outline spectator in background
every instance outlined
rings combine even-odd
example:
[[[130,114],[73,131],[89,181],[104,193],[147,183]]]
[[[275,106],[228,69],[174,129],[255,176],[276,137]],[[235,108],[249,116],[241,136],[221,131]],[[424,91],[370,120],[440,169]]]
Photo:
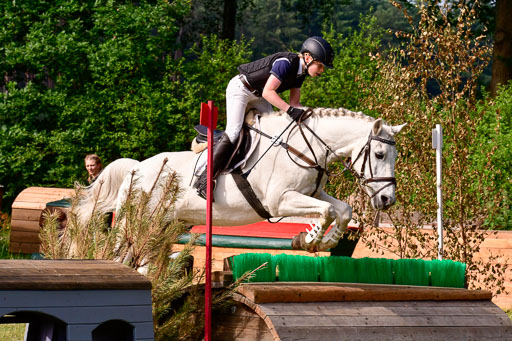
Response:
[[[88,180],[89,184],[92,184],[97,178],[101,172],[103,168],[101,161],[101,159],[95,154],[90,154],[85,157],[85,167],[89,175]]]

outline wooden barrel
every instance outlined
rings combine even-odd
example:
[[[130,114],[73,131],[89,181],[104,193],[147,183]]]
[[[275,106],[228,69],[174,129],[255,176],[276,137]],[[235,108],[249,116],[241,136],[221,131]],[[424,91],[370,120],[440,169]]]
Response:
[[[213,326],[214,340],[366,340],[414,340],[418,341],[429,340],[512,340],[512,322],[502,310],[491,302],[491,293],[486,291],[446,288],[337,283],[276,283],[243,284],[235,295],[235,306],[228,312],[214,316]]]
[[[12,206],[11,225],[10,242],[9,251],[13,253],[35,253],[39,252],[40,242],[39,236],[40,228],[40,221],[41,213],[46,207],[46,203],[73,196],[74,189],[37,187],[29,187],[21,192],[16,198]]]

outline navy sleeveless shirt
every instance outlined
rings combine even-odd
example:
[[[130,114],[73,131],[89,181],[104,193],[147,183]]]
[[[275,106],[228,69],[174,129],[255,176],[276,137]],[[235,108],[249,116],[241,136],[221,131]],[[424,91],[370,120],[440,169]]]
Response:
[[[238,69],[242,75],[245,75],[250,85],[258,92],[257,95],[261,96],[264,87],[271,74],[277,77],[282,82],[276,91],[279,93],[294,88],[300,88],[307,74],[307,73],[298,74],[300,63],[300,58],[297,53],[285,52],[279,52],[252,62],[240,65]]]

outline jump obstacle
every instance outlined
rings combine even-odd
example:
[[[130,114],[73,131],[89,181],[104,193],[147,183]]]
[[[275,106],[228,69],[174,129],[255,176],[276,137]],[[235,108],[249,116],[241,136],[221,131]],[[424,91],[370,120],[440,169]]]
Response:
[[[462,289],[371,284],[337,283],[309,283],[275,282],[271,283],[247,283],[242,285],[234,297],[234,305],[230,312],[215,315],[213,319],[213,331],[215,340],[358,340],[442,340],[446,339],[461,340],[512,340],[512,328],[510,320],[504,312],[491,302],[491,292]],[[240,227],[213,227],[213,270],[229,269],[227,258],[237,254],[249,252],[267,252],[273,254],[307,254],[302,251],[291,250],[288,241],[297,229],[303,230],[307,224],[289,224],[291,230],[280,230],[277,225],[263,224],[263,229],[250,227],[252,235]],[[216,287],[229,284],[230,272],[215,272],[212,277]],[[194,258],[194,267],[204,266],[204,260]],[[204,233],[204,227],[196,226],[191,232]],[[194,256],[205,252],[198,245]],[[323,252],[316,256],[328,256],[331,252]],[[181,247],[175,244],[177,252]],[[349,252],[355,245],[349,245]],[[186,235],[182,242],[188,241]]]
[[[252,277],[249,281],[268,280],[279,280],[274,282],[255,282],[242,284],[234,296],[234,305],[231,310],[215,315],[213,326],[215,340],[391,340],[413,340],[417,341],[434,340],[512,340],[512,322],[502,310],[491,302],[492,294],[487,291],[427,286],[439,281],[456,286],[463,286],[464,264],[448,261],[448,263],[436,261],[413,264],[417,260],[410,260],[413,276],[405,276],[407,271],[391,260],[380,261],[375,259],[361,260],[342,257],[312,257],[306,262],[303,257],[282,255],[276,256],[256,254],[244,254],[232,258],[229,262],[233,267],[235,280],[246,269],[253,269],[263,261],[267,261],[267,267],[259,271],[267,272],[264,277]],[[332,268],[326,267],[325,261],[332,262],[333,258],[348,260],[339,270],[356,276],[352,280],[382,281],[391,283],[399,281],[424,281],[426,276],[421,276],[421,272],[427,274],[424,286],[328,282],[290,282],[296,278],[303,277],[315,278],[318,273],[320,277],[349,279],[350,276],[332,276]],[[434,272],[450,269],[459,274],[457,281]],[[372,274],[362,274],[363,268],[349,268],[356,263],[360,263],[371,269]],[[302,265],[306,274],[298,274],[296,266]],[[238,272],[237,267],[246,268]]]
[[[462,289],[365,284],[335,283],[307,283],[278,282],[274,283],[255,283],[243,284],[234,296],[234,306],[230,311],[215,315],[213,321],[214,340],[276,340],[362,340],[366,341],[401,340],[429,341],[438,340],[464,341],[471,340],[493,340],[508,341],[512,340],[512,323],[506,314],[491,302],[491,292]]]
[[[12,205],[11,226],[9,252],[14,253],[39,253],[40,241],[39,237],[41,213],[47,207],[47,203],[63,199],[67,197],[71,197],[74,193],[74,189],[58,188],[34,187],[29,187],[19,193]]]
[[[311,255],[309,252],[301,250],[294,250],[291,246],[292,238],[301,232],[305,232],[307,228],[310,228],[309,224],[293,222],[282,222],[277,224],[273,224],[266,222],[252,224],[243,226],[212,226],[212,271],[218,271],[227,270],[228,266],[226,265],[224,260],[233,256],[245,253],[266,253],[274,255],[280,254],[299,255]],[[205,233],[206,227],[203,225],[192,227],[189,233],[196,233],[201,235],[197,241],[197,245],[192,252],[194,259],[194,268],[199,269],[204,269],[205,259]],[[341,256],[351,256],[354,249],[358,241],[349,239],[345,236],[340,242],[337,247],[325,252],[316,252],[315,255],[320,256],[338,255]],[[173,250],[179,253],[183,248],[183,244],[189,242],[190,234],[182,236],[180,240],[180,244],[173,245]]]
[[[0,323],[29,323],[25,341],[47,340],[58,341],[102,341],[106,340],[147,341],[154,339],[152,315],[151,284],[149,280],[132,269],[119,263],[101,260],[0,260]]]
[[[47,335],[52,340],[118,340],[153,340],[151,289],[151,282],[132,269],[115,262],[96,260],[5,260],[0,262],[0,323],[28,323],[27,341],[40,340]],[[16,253],[38,253],[40,248],[39,235],[43,210],[57,210],[60,214],[59,219],[66,219],[66,214],[69,204],[64,200],[74,194],[74,189],[30,187],[19,193],[12,206],[10,244],[9,251]]]

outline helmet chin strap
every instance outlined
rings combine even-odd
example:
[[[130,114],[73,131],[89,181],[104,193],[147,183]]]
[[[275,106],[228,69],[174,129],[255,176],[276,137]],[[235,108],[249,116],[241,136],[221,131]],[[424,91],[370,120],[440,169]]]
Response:
[[[306,55],[303,56],[303,58],[305,66],[305,71],[307,72],[309,66],[315,61],[313,57],[308,53],[307,55],[311,57],[311,60],[308,64],[306,61]]]

